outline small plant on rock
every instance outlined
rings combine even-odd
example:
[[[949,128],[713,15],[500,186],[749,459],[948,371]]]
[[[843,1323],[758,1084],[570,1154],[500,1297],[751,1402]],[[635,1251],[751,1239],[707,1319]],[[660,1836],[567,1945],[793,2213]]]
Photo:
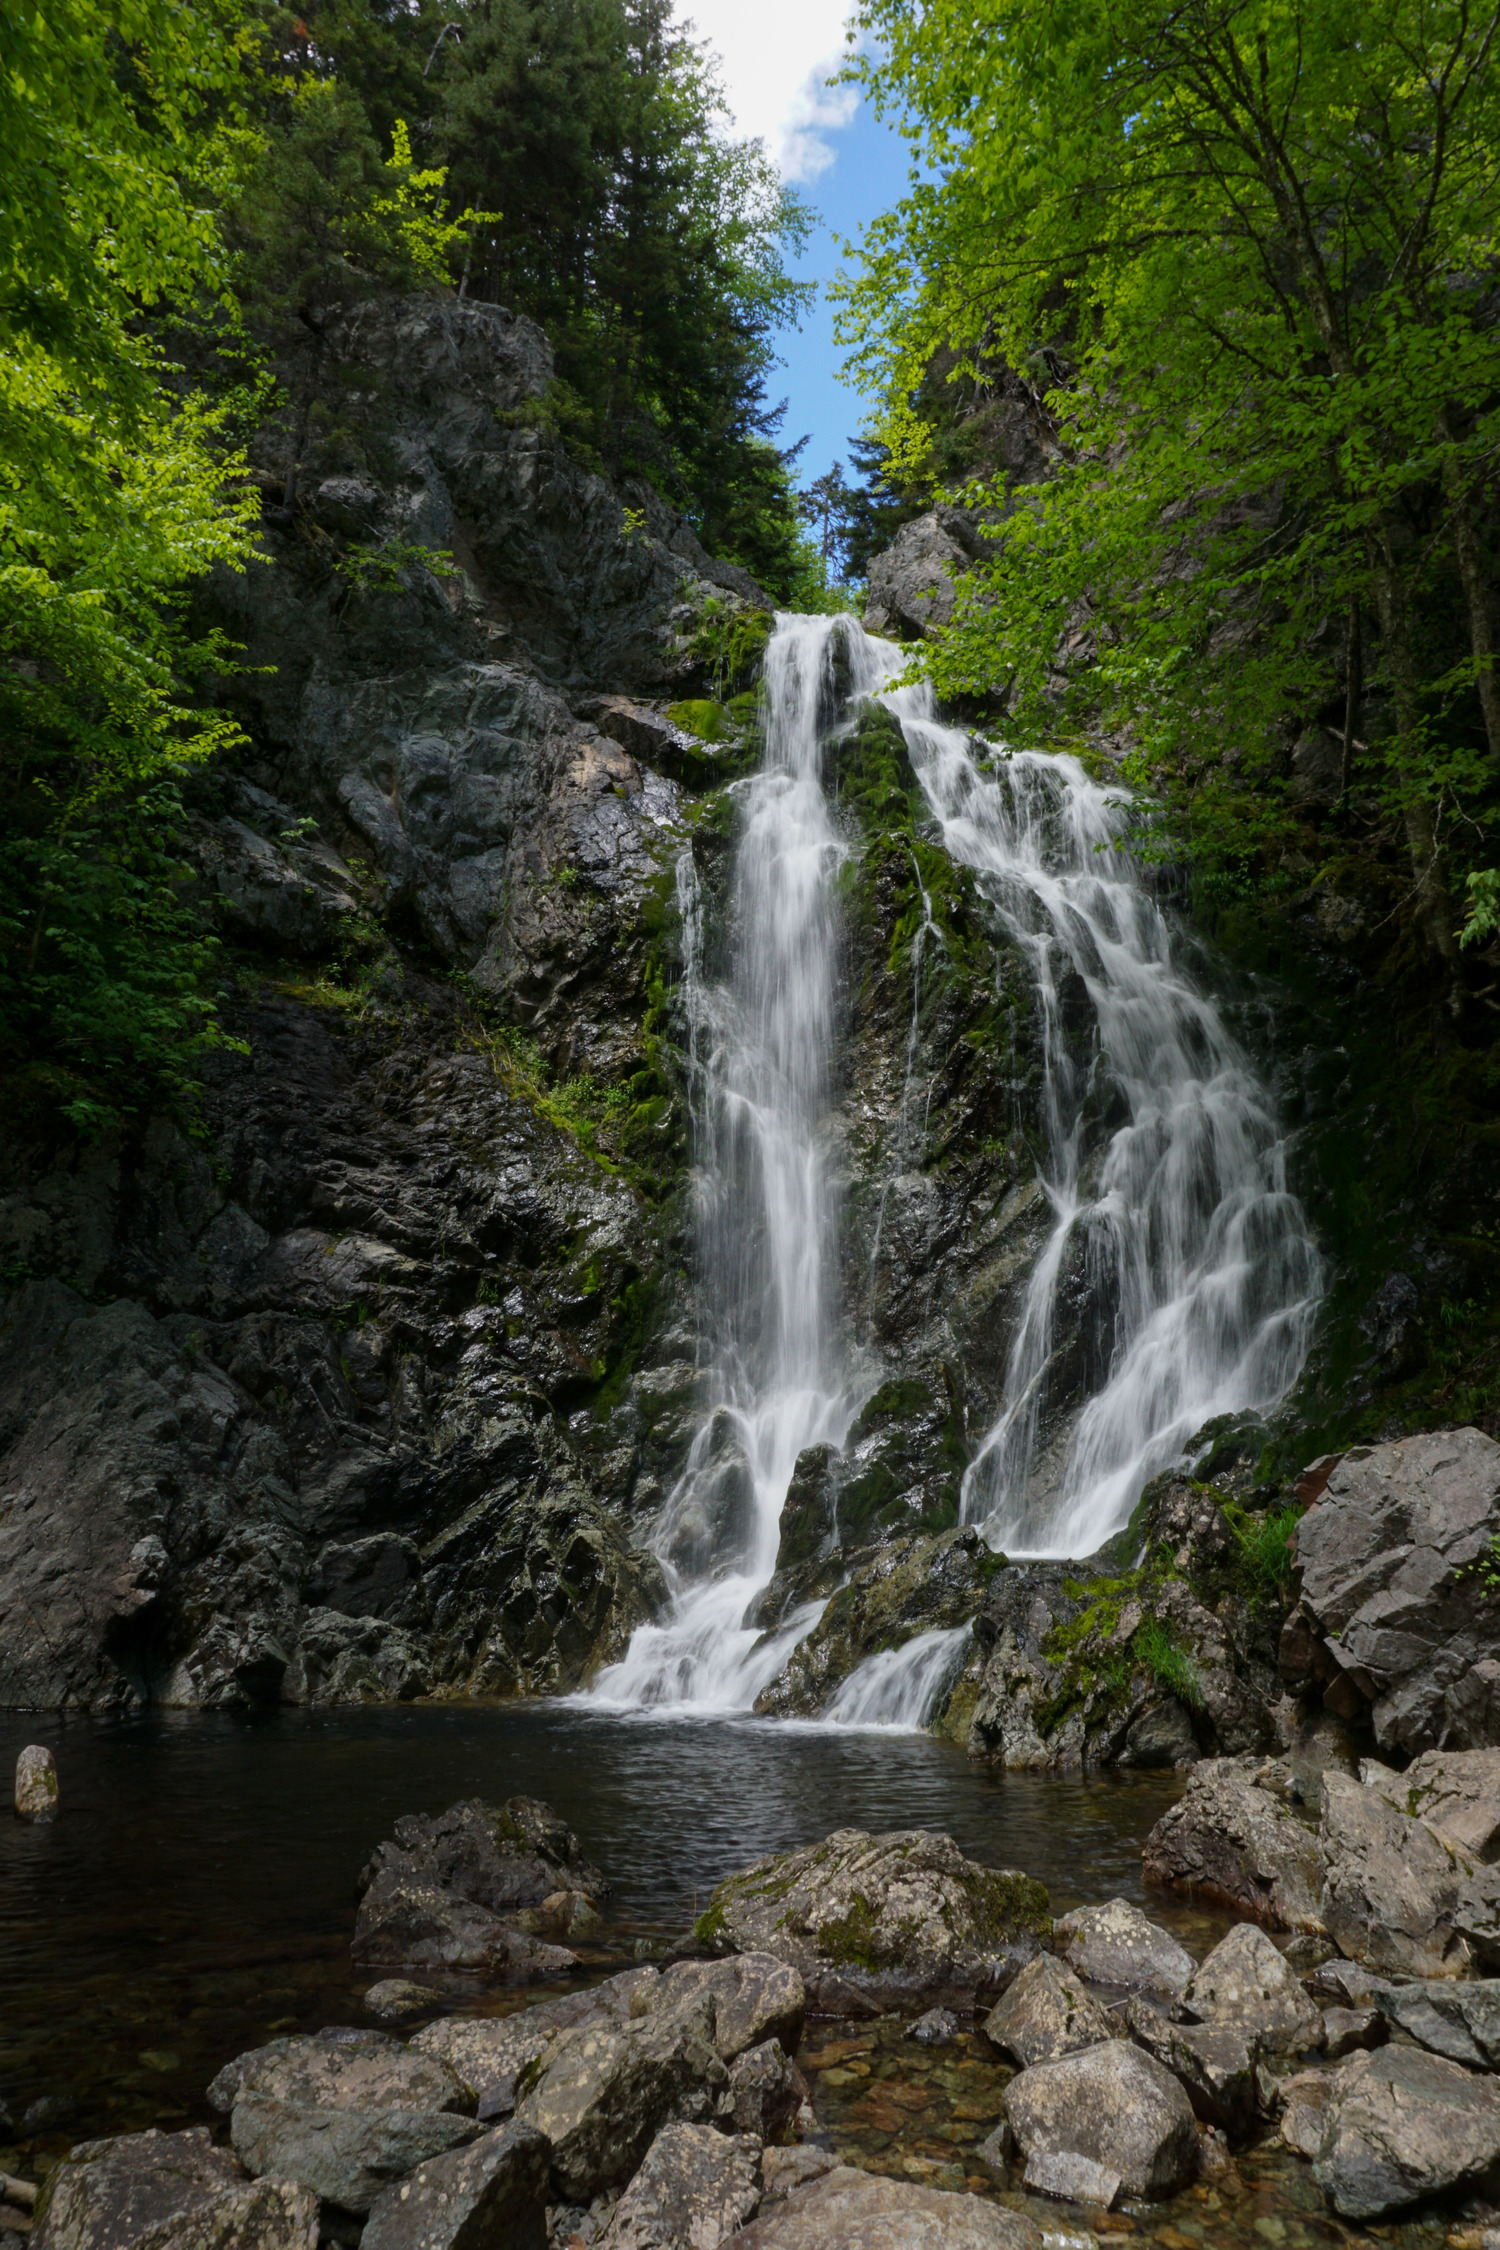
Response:
[[[1161,1687],[1192,1709],[1201,1708],[1204,1700],[1200,1678],[1192,1659],[1176,1645],[1166,1627],[1156,1618],[1148,1618],[1135,1630],[1132,1645],[1136,1658],[1154,1677]]]

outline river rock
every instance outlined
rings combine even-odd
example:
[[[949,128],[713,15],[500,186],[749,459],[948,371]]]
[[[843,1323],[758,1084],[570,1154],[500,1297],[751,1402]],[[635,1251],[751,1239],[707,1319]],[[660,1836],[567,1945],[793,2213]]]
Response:
[[[600,2250],[715,2250],[756,2214],[761,2198],[761,2143],[751,2134],[728,2135],[707,2126],[677,2123],[666,2126],[656,2137],[640,2167],[622,2195],[611,2220],[598,2242]]]
[[[431,2012],[440,2005],[441,1996],[430,1988],[405,1979],[386,1979],[372,1986],[363,1994],[366,2011],[384,2020],[400,2021]]]
[[[1452,1842],[1476,1865],[1491,1865],[1500,1859],[1500,1749],[1464,1750],[1431,1750],[1415,1758],[1401,1776],[1378,1777],[1377,1784],[1392,1800]]]
[[[1193,1973],[1193,1959],[1177,1941],[1122,1897],[1100,1905],[1076,1909],[1059,1919],[1055,1927],[1066,1960],[1077,1975],[1091,1982],[1173,1998],[1181,1995]]]
[[[1160,2062],[1124,2039],[1111,2039],[1087,2050],[1023,2070],[1004,2090],[1005,2111],[1030,2173],[1032,2160],[1065,2154],[1082,2157],[1116,2177],[1126,2193],[1152,2197],[1168,2196],[1196,2176],[1199,2137],[1191,2105],[1180,2083]]]
[[[552,2145],[552,2177],[560,2198],[575,2203],[629,2180],[658,2130],[667,2122],[701,2122],[732,2111],[728,2073],[712,2042],[714,2017],[711,1997],[698,1993],[620,2028],[586,2026],[564,2035],[543,2059],[540,2075],[517,2106],[517,2118],[543,2131]]]
[[[1500,1529],[1500,1445],[1474,1428],[1411,1437],[1346,1454],[1297,1528],[1299,1605],[1283,1636],[1282,1666],[1295,1688],[1320,1684],[1325,1699],[1345,1717],[1364,1712],[1382,1749],[1414,1755],[1442,1743],[1461,1750],[1500,1744],[1500,1678],[1494,1661],[1500,1644],[1492,1603],[1471,1568]]]
[[[644,1987],[637,2008],[673,2007],[692,1994],[710,1998],[713,2012],[712,2042],[725,2063],[772,2038],[790,2055],[795,2053],[801,2038],[807,2007],[806,1987],[797,1969],[770,1952],[749,1952],[713,1963],[682,1962],[666,1968],[655,1987]]]
[[[849,1828],[804,1851],[767,1858],[718,1885],[696,1930],[700,1940],[724,1952],[769,1952],[792,1965],[803,1979],[810,2005],[825,2013],[858,2013],[939,2003],[966,2006],[1001,1992],[1024,1963],[1037,1955],[1051,1928],[1046,1891],[1024,1874],[987,1869],[965,1858],[949,1838],[918,1829],[875,1835]]]
[[[1170,2021],[1139,1996],[1131,1998],[1123,2013],[1133,2039],[1176,2077],[1183,2086],[1197,2117],[1238,2139],[1249,2132],[1257,2119],[1257,2048],[1253,2035],[1232,2023],[1181,2024]]]
[[[472,2114],[475,2095],[448,2062],[430,2053],[412,2050],[387,2033],[333,2029],[314,2036],[288,2036],[247,2052],[225,2065],[208,2088],[208,2101],[220,2111],[229,2111],[244,2094],[251,2093],[288,2103],[352,2109],[406,2108]]]
[[[621,1973],[598,1986],[532,2005],[504,2018],[444,2018],[422,2028],[410,2042],[412,2050],[442,2059],[477,2096],[481,2119],[510,2113],[517,2076],[549,2051],[565,2033],[587,2025],[605,2027],[623,2024],[652,2005],[660,1984],[659,1971],[649,1966]]]
[[[1386,2020],[1377,2006],[1362,2006],[1355,2008],[1331,2008],[1323,2010],[1324,2034],[1322,2050],[1328,2060],[1335,2061],[1361,2050],[1372,2049],[1384,2043],[1388,2035]]]
[[[1142,1860],[1146,1880],[1185,1889],[1252,1916],[1272,1929],[1319,1932],[1324,1859],[1316,1836],[1255,1779],[1264,1763],[1256,1757],[1201,1761],[1191,1772],[1183,1795],[1152,1828],[1143,1847]]]
[[[580,1891],[597,1901],[607,1893],[604,1877],[585,1860],[579,1841],[556,1812],[540,1800],[518,1796],[495,1808],[476,1799],[461,1801],[437,1816],[409,1815],[397,1820],[392,1841],[378,1846],[360,1877],[361,1890],[367,1892],[389,1871],[398,1870],[401,1879],[444,1890],[498,1913],[539,1906],[559,1890]]]
[[[729,2067],[729,2085],[735,2125],[742,2134],[754,2134],[761,2142],[777,2142],[783,2138],[800,2109],[805,2083],[777,2040],[772,2039],[738,2054]]]
[[[1043,2250],[1043,2231],[1026,2215],[965,2194],[946,2193],[839,2165],[821,2177],[768,2205],[735,2239],[735,2250],[862,2250]]]
[[[1084,2048],[1116,2035],[1117,2027],[1069,1968],[1045,1954],[1028,1964],[1018,1975],[987,2018],[982,2028],[989,2041],[1024,2067]]]
[[[477,2140],[472,2146],[427,2160],[406,2179],[385,2189],[374,2201],[359,2250],[547,2250],[546,2200],[550,2155],[543,2135],[514,2122]]]
[[[936,2008],[927,2011],[910,2025],[906,2035],[920,2045],[928,2047],[940,2047],[953,2044],[961,2034],[962,2027],[960,2019],[951,2009]]]
[[[1451,2060],[1476,2069],[1500,2070],[1500,1980],[1443,1979],[1379,1985],[1372,1995],[1372,2011],[1425,2048]]]
[[[1414,2047],[1392,2045],[1375,2054],[1359,2054],[1341,2066],[1330,2089],[1322,2140],[1314,2165],[1314,2176],[1341,2216],[1368,2220],[1484,2178],[1500,2158],[1500,2082],[1471,2074],[1452,2062]]]
[[[318,2250],[319,2201],[308,2188],[284,2177],[250,2181],[232,2154],[213,2145],[207,2127],[169,2134],[155,2130],[80,2144],[51,2172],[38,2201],[32,2242],[40,2250],[152,2250],[181,2244],[183,2250]]]
[[[1451,1844],[1420,1818],[1410,1818],[1379,1790],[1331,1773],[1326,1778],[1320,1835],[1328,1863],[1321,1909],[1328,1934],[1345,1954],[1380,1973],[1423,1978],[1469,1975],[1472,1971],[1472,1947],[1459,1925],[1465,1920],[1467,1863]]]
[[[1284,2145],[1306,2159],[1314,2159],[1319,2155],[1327,2122],[1328,2105],[1335,2081],[1330,2074],[1319,2071],[1305,2071],[1283,2081],[1281,2087],[1282,2105],[1278,2129]]]
[[[58,1776],[52,1752],[44,1746],[31,1745],[22,1749],[18,1757],[15,1771],[14,1800],[16,1813],[21,1819],[33,1823],[46,1823],[56,1819],[59,1800]]]
[[[1324,2019],[1269,1937],[1255,1924],[1245,1923],[1234,1927],[1196,1969],[1182,1996],[1186,2007],[1202,2021],[1232,2024],[1267,2054],[1314,2051],[1324,2045]]]

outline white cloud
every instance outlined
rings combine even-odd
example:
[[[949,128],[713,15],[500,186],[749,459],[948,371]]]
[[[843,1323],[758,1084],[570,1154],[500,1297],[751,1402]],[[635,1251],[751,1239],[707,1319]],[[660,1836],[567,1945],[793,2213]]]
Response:
[[[764,138],[788,181],[807,181],[828,168],[836,158],[826,136],[851,122],[859,100],[852,88],[829,88],[825,83],[845,55],[844,32],[851,10],[850,0],[679,0],[679,13],[711,44],[722,60],[725,91],[740,135]]]

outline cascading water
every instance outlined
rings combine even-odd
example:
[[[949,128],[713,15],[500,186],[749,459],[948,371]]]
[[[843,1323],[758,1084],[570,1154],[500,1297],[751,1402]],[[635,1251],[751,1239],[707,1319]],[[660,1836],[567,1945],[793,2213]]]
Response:
[[[822,738],[838,713],[837,667],[847,696],[878,696],[899,720],[916,773],[950,856],[968,868],[1031,965],[1042,1030],[1044,1157],[1038,1171],[1056,1221],[1033,1271],[1010,1354],[1003,1408],[964,1481],[964,1514],[1011,1554],[1087,1555],[1123,1523],[1142,1486],[1214,1414],[1272,1406],[1301,1368],[1321,1287],[1318,1257],[1285,1179],[1281,1138],[1269,1096],[1213,1006],[1175,965],[1168,925],[1120,845],[1126,794],[1094,783],[1072,756],[1000,755],[982,772],[971,737],[938,722],[928,688],[896,685],[906,654],[845,620],[780,616],[765,659],[765,763],[743,795],[730,913],[733,972],[724,984],[704,976],[702,907],[691,853],[678,867],[701,1277],[708,1322],[711,1396],[657,1540],[675,1595],[666,1621],[637,1631],[623,1660],[600,1675],[587,1699],[597,1706],[724,1712],[748,1709],[819,1614],[816,1602],[764,1636],[747,1619],[774,1572],[782,1508],[799,1453],[813,1443],[842,1445],[863,1392],[836,1304],[837,1197],[824,1160],[835,1036],[836,870],[847,853],[822,785]],[[1113,1328],[1106,1377],[1079,1414],[1062,1474],[1038,1478],[1036,1455],[1060,1286],[1080,1244],[1089,1292]],[[865,1663],[840,1689],[825,1716],[832,1724],[923,1726],[968,1644],[965,1628],[924,1634]],[[1071,1048],[1058,986],[1067,974],[1082,979],[1097,1027],[1097,1051],[1084,1064]],[[918,959],[899,1134],[906,1141],[922,991]],[[1120,1124],[1090,1129],[1106,1074]],[[921,945],[943,942],[926,895]]]
[[[823,1156],[835,1031],[836,871],[847,850],[833,824],[822,783],[820,737],[838,710],[835,659],[854,645],[856,692],[867,692],[880,678],[875,648],[831,618],[781,616],[767,651],[764,685],[766,747],[762,771],[745,786],[731,907],[734,973],[723,987],[704,981],[696,951],[700,919],[690,859],[679,875],[696,1136],[699,1262],[710,1325],[712,1402],[667,1509],[658,1547],[674,1586],[674,1610],[663,1625],[638,1629],[625,1657],[598,1678],[592,1701],[715,1711],[747,1708],[818,1614],[815,1606],[765,1642],[744,1616],[774,1572],[782,1507],[799,1452],[812,1443],[842,1444],[858,1401],[841,1343],[834,1282],[838,1208]]]
[[[1050,1240],[1033,1270],[1008,1363],[1004,1408],[964,1479],[964,1514],[1010,1554],[1087,1556],[1123,1525],[1144,1484],[1214,1415],[1272,1407],[1302,1368],[1321,1291],[1320,1260],[1285,1180],[1284,1146],[1270,1096],[1212,1004],[1175,964],[1169,927],[1121,845],[1126,793],[1094,783],[1071,755],[1001,754],[981,773],[969,735],[938,723],[927,685],[891,688],[880,697],[899,719],[916,774],[952,858],[971,869],[1009,934],[1029,955],[1041,1017],[1046,1155],[1039,1175],[1056,1217]],[[1058,1301],[1069,1254],[1081,1248],[1089,1297],[1112,1314],[1107,1379],[1081,1411],[1060,1477],[1037,1479],[1035,1455]],[[1070,1049],[1059,999],[1060,972],[1081,978],[1097,1024],[1097,1054],[1085,1068]],[[1103,1072],[1126,1121],[1090,1142],[1086,1121]],[[905,651],[876,644],[887,680],[905,666]]]

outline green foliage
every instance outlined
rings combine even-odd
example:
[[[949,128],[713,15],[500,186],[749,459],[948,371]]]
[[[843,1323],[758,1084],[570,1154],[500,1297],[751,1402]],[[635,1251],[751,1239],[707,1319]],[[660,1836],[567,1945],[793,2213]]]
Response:
[[[45,12],[24,0],[0,21],[0,125],[6,150],[7,193],[0,201],[0,825],[4,890],[0,918],[0,1065],[85,1127],[113,1118],[162,1085],[182,1091],[213,1021],[203,984],[208,954],[177,894],[180,809],[171,776],[235,739],[235,729],[195,700],[202,672],[225,661],[223,644],[185,629],[181,591],[217,562],[240,567],[247,553],[256,495],[234,489],[233,398],[212,404],[189,392],[156,327],[140,317],[223,288],[228,270],[211,210],[251,145],[237,118],[238,11],[213,0],[175,10],[71,0]]]
[[[1500,1594],[1500,1533],[1491,1537],[1483,1553],[1467,1566],[1460,1574],[1476,1581],[1487,1598]]]
[[[1231,1523],[1246,1561],[1257,1582],[1273,1592],[1281,1593],[1289,1581],[1294,1562],[1294,1536],[1303,1511],[1295,1506],[1280,1511],[1271,1510],[1259,1517]]]
[[[1381,0],[1353,15],[1325,0],[1137,0],[1103,11],[1038,0],[866,0],[867,82],[923,142],[931,174],[867,234],[860,269],[844,289],[845,332],[885,394],[881,436],[897,483],[931,470],[935,426],[922,395],[934,367],[977,391],[998,364],[1054,438],[1054,475],[1017,493],[1008,477],[980,479],[969,497],[992,511],[993,561],[979,568],[932,668],[942,691],[1004,700],[1011,740],[1047,740],[1060,723],[1118,729],[1132,746],[1126,776],[1165,795],[1208,872],[1229,884],[1258,879],[1291,844],[1298,816],[1282,785],[1287,746],[1327,697],[1337,651],[1354,778],[1406,839],[1418,926],[1444,958],[1455,953],[1440,822],[1455,805],[1491,821],[1500,756],[1500,684],[1493,676],[1484,511],[1500,433],[1500,358],[1483,272],[1500,212],[1500,78],[1493,66],[1494,17],[1451,0]]]
[[[1167,1629],[1158,1619],[1148,1618],[1136,1629],[1131,1645],[1135,1657],[1165,1690],[1193,1709],[1202,1708],[1203,1696],[1201,1682],[1191,1658],[1176,1645]]]

